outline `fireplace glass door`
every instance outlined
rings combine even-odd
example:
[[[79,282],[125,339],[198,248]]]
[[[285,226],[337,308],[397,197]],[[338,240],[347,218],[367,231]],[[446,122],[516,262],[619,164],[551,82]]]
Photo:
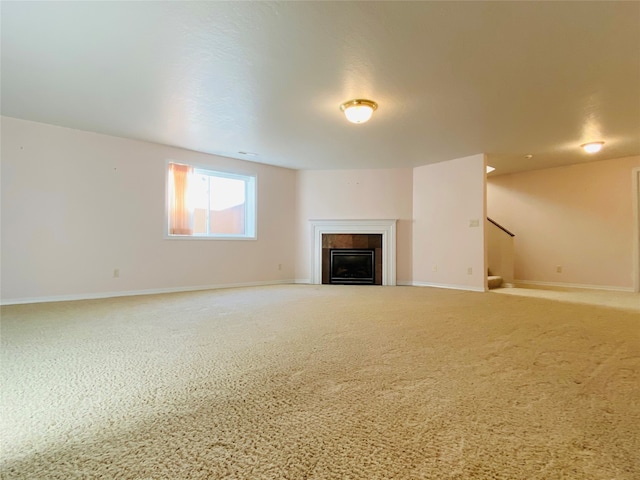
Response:
[[[361,285],[374,284],[375,266],[375,249],[330,249],[330,283],[335,284],[357,284]]]

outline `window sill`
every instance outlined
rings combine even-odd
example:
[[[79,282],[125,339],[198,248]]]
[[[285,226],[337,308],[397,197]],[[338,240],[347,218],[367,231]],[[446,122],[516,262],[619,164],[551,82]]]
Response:
[[[194,240],[198,241],[209,240],[218,241],[222,240],[243,241],[253,241],[257,240],[257,236],[252,237],[238,236],[201,236],[179,235],[165,235],[164,238],[166,240]]]

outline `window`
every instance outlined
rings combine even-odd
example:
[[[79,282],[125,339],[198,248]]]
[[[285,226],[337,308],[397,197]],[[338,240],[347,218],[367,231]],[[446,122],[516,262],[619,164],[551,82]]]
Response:
[[[213,171],[182,164],[168,163],[168,235],[172,237],[255,238],[256,209],[255,202],[256,181],[254,176]]]

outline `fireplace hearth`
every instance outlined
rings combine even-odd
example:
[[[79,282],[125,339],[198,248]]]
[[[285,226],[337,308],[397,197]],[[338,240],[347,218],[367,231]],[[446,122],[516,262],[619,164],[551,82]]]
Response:
[[[343,248],[339,249],[330,249],[330,283],[335,284],[362,285],[373,285],[375,282],[375,249],[354,249]]]

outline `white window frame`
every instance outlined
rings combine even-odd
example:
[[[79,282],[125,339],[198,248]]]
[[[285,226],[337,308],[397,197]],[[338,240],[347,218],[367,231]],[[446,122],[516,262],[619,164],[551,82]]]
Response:
[[[257,240],[257,175],[252,173],[236,172],[218,170],[210,166],[206,166],[170,160],[165,163],[165,196],[164,235],[165,239],[194,240]],[[169,200],[170,196],[169,169],[169,164],[176,164],[187,165],[193,168],[194,173],[224,178],[241,180],[245,182],[245,235],[227,234],[195,234],[191,235],[175,234],[169,234]]]

